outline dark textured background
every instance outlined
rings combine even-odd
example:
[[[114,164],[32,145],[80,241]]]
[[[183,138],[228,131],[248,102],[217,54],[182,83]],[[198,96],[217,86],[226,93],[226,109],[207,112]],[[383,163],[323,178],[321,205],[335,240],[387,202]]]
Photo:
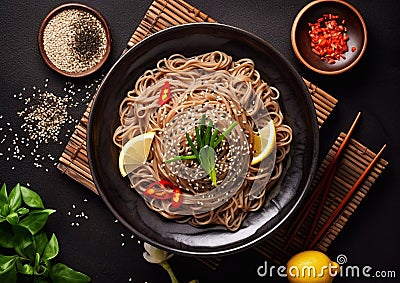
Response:
[[[25,134],[20,128],[23,122],[16,113],[24,108],[23,101],[17,99],[20,92],[27,98],[38,89],[50,91],[59,96],[65,96],[65,83],[70,82],[78,93],[73,98],[79,105],[68,110],[73,119],[80,119],[94,90],[90,88],[87,95],[83,90],[87,86],[99,84],[94,81],[107,71],[116,60],[151,3],[147,1],[80,1],[98,10],[107,20],[111,28],[113,44],[110,58],[98,73],[83,79],[70,79],[57,74],[47,67],[39,54],[37,39],[40,24],[48,12],[65,1],[21,1],[1,0],[0,31],[1,36],[0,113],[0,148],[0,183],[6,182],[10,189],[18,182],[28,185],[41,194],[47,207],[57,209],[57,213],[51,216],[46,228],[49,233],[54,232],[58,235],[61,251],[57,259],[90,275],[94,282],[130,282],[169,282],[166,273],[160,268],[145,262],[142,256],[142,244],[115,220],[99,197],[58,171],[48,154],[58,159],[74,128],[74,123],[65,125],[59,138],[62,144],[40,144],[38,151],[44,158],[41,162],[43,168],[36,168],[34,158],[29,156],[20,161],[12,157],[14,135],[21,137]],[[363,15],[368,28],[368,47],[363,58],[354,69],[343,74],[334,76],[323,76],[308,70],[297,61],[290,45],[290,34],[291,24],[297,13],[308,1],[249,0],[237,1],[217,0],[209,1],[191,0],[190,3],[220,22],[236,26],[256,34],[280,50],[303,76],[339,99],[339,104],[321,130],[320,158],[324,157],[328,149],[341,130],[347,131],[357,112],[362,111],[362,116],[353,137],[377,152],[385,142],[388,146],[383,157],[389,161],[389,165],[328,251],[328,255],[334,260],[338,254],[347,255],[349,265],[370,266],[375,270],[395,270],[400,278],[400,267],[398,261],[399,245],[397,227],[399,223],[400,181],[400,140],[398,115],[400,107],[399,91],[400,69],[398,52],[400,48],[400,2],[396,0],[350,1]],[[185,283],[196,277],[201,282],[237,282],[238,276],[246,278],[245,282],[287,282],[286,279],[263,277],[257,276],[257,268],[264,264],[265,258],[251,249],[224,258],[219,268],[215,272],[192,258],[175,256],[170,261],[180,281]],[[399,282],[392,279],[340,278],[335,282]],[[88,219],[74,217],[83,211]],[[78,222],[80,227],[70,226]]]

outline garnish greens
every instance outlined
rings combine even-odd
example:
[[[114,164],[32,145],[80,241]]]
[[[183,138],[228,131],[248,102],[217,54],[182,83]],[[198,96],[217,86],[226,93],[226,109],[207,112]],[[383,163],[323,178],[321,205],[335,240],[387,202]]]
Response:
[[[186,160],[197,159],[197,160],[210,177],[213,186],[217,185],[216,171],[215,166],[215,158],[214,154],[216,149],[221,142],[228,136],[233,129],[238,123],[236,121],[231,124],[223,133],[217,128],[213,129],[213,123],[211,119],[206,125],[206,116],[203,114],[200,123],[200,127],[195,126],[195,137],[197,144],[197,148],[194,144],[194,142],[188,133],[186,133],[186,138],[191,149],[193,153],[192,155],[179,156],[175,156],[172,158],[165,161],[167,163],[174,162],[178,160]]]
[[[14,283],[19,282],[32,282],[39,283],[52,282],[56,283],[69,282],[83,283],[84,282],[90,282],[90,278],[86,275],[72,269],[66,265],[61,263],[53,263],[53,259],[57,256],[59,249],[58,241],[54,233],[49,240],[46,233],[42,230],[48,219],[49,215],[53,214],[55,210],[45,208],[41,198],[36,192],[18,184],[12,190],[8,196],[6,184],[3,184],[0,193],[0,282]]]

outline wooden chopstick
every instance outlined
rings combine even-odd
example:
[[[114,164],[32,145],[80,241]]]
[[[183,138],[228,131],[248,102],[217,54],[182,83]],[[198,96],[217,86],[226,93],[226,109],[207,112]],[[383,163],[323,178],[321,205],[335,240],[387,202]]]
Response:
[[[328,196],[330,187],[332,186],[333,181],[335,177],[338,166],[338,163],[335,163],[334,167],[332,169],[330,173],[329,171],[329,175],[326,182],[323,186],[324,186],[323,190],[323,194],[319,202],[319,204],[316,213],[313,218],[313,221],[308,233],[306,240],[303,247],[307,247],[310,241],[316,226],[318,222],[323,209],[325,205],[325,202]]]
[[[298,224],[293,226],[291,230],[290,228],[286,235],[291,235],[285,246],[285,251],[287,248],[294,238],[303,224],[308,215],[308,213],[318,197],[321,191],[326,183],[331,171],[332,171],[338,161],[341,154],[344,148],[349,140],[352,133],[360,117],[361,113],[360,111],[357,115],[343,141],[331,161],[326,168],[325,173],[322,177],[316,188],[295,220],[294,223]]]
[[[339,206],[333,212],[330,217],[325,223],[314,238],[312,242],[308,245],[307,244],[307,249],[310,249],[314,247],[319,240],[325,233],[328,228],[336,218],[341,211],[350,199],[359,186],[380,157],[380,156],[385,148],[386,148],[386,143],[377,154],[368,166],[363,172],[341,202]]]

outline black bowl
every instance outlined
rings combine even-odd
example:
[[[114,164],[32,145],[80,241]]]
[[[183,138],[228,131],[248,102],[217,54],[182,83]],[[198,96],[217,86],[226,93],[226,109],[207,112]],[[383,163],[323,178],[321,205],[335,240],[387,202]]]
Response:
[[[243,30],[222,24],[196,23],[169,28],[150,36],[133,47],[118,60],[103,80],[93,104],[89,121],[87,147],[90,167],[95,185],[105,203],[119,221],[128,228],[140,239],[162,249],[178,254],[203,256],[228,254],[251,246],[269,235],[280,226],[297,207],[307,191],[315,172],[318,155],[318,127],[315,110],[309,93],[301,77],[281,54],[265,41]],[[129,180],[122,178],[118,168],[119,149],[113,144],[112,136],[119,123],[118,108],[128,90],[132,89],[136,80],[145,70],[154,68],[158,60],[179,52],[188,57],[216,50],[220,50],[232,56],[236,60],[244,57],[253,59],[263,79],[279,89],[281,93],[280,101],[286,121],[293,129],[293,139],[290,155],[282,176],[279,193],[259,211],[248,214],[241,228],[235,232],[230,232],[223,227],[195,228],[187,224],[179,224],[164,218],[147,207],[142,197],[129,187]]]

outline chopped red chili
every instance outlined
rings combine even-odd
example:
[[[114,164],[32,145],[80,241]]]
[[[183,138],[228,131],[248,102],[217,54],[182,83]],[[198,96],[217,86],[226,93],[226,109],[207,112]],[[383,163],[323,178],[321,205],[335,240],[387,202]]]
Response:
[[[171,98],[171,94],[170,85],[168,81],[166,81],[163,86],[160,92],[159,101],[160,106],[161,106],[167,103]]]
[[[181,206],[183,200],[183,196],[181,191],[180,189],[176,187],[173,191],[173,195],[171,199],[171,204],[173,208],[177,208]]]
[[[323,60],[328,62],[328,64],[333,64],[342,59],[347,59],[344,55],[348,50],[347,42],[349,38],[347,34],[347,29],[344,25],[346,20],[341,20],[339,25],[338,20],[339,16],[331,14],[323,14],[323,17],[319,18],[316,23],[309,23],[310,30],[309,31],[309,35],[311,40],[311,44],[312,52],[319,56]]]

